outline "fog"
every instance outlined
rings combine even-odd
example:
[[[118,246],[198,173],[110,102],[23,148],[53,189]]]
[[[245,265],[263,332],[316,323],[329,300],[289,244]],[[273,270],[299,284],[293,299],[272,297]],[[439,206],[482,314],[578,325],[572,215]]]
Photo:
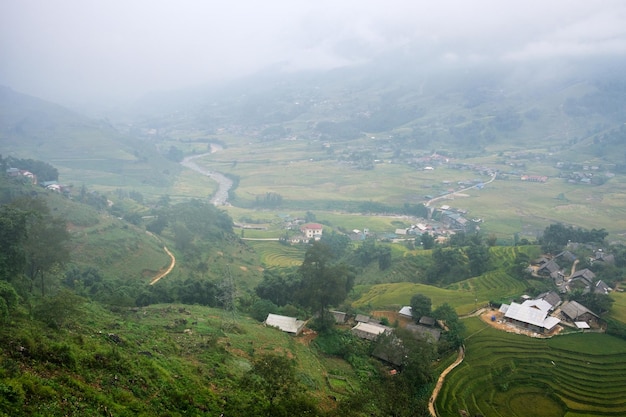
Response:
[[[382,55],[415,54],[432,66],[440,64],[466,65],[508,62],[519,63],[571,58],[622,57],[626,55],[626,3],[620,0],[596,2],[578,0],[528,1],[509,1],[493,0],[422,2],[411,0],[390,1],[356,0],[302,2],[290,0],[216,2],[197,0],[176,1],[148,0],[119,1],[49,0],[4,0],[0,6],[0,83],[19,91],[62,103],[102,100],[129,100],[154,90],[168,90],[221,82],[270,68],[277,71],[294,71],[308,69],[327,69],[366,63]]]

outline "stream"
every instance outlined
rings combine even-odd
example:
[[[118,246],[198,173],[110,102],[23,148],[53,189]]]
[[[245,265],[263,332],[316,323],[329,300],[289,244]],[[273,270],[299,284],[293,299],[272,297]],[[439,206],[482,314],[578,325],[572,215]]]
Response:
[[[217,152],[224,148],[215,144],[211,144],[211,152],[185,157],[180,163],[185,167],[191,169],[203,175],[207,176],[218,183],[218,189],[211,199],[211,203],[217,206],[224,205],[228,205],[228,193],[234,182],[221,173],[200,167],[195,161],[195,160]]]

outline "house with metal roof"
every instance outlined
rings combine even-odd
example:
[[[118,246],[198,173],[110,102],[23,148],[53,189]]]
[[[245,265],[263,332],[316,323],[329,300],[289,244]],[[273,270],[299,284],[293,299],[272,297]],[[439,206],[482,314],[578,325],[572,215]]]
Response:
[[[298,320],[294,317],[283,316],[269,313],[264,323],[266,326],[275,327],[287,333],[296,335],[300,334],[306,323],[305,321]]]
[[[514,302],[509,305],[503,303],[499,310],[504,313],[504,317],[507,322],[514,324],[522,328],[534,331],[538,333],[544,333],[552,331],[561,321],[557,318],[548,315],[552,308],[551,304],[543,300],[527,300],[520,304]]]
[[[368,323],[360,322],[351,329],[352,333],[361,338],[368,340],[374,340],[381,334],[391,332],[392,328],[383,325],[372,323]]]
[[[398,314],[405,317],[412,318],[412,307],[410,306],[404,306],[399,310]]]
[[[561,313],[564,318],[569,321],[574,322],[579,322],[583,321],[587,323],[595,323],[599,320],[599,316],[593,312],[583,305],[573,300],[571,300],[563,303],[561,307]]]

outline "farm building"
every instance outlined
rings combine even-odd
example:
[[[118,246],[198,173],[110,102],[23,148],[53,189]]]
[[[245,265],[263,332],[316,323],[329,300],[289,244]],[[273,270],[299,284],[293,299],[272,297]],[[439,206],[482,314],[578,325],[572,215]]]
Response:
[[[415,334],[421,337],[433,342],[437,342],[440,338],[441,334],[441,330],[437,328],[431,326],[427,326],[410,323],[405,328]]]
[[[371,340],[375,340],[380,334],[393,331],[390,327],[378,324],[360,322],[351,329],[352,333],[359,337],[363,339]]]
[[[573,322],[579,322],[583,321],[589,324],[592,323],[597,323],[599,319],[599,316],[581,304],[573,300],[567,301],[562,304],[561,309],[562,316],[567,320]]]
[[[434,318],[427,316],[421,316],[418,322],[420,325],[433,327],[436,323],[436,321]]]
[[[412,307],[410,306],[404,306],[399,310],[398,314],[405,317],[412,318]]]
[[[358,323],[368,323],[370,320],[370,316],[369,316],[362,314],[357,314],[355,318],[355,321]]]
[[[550,304],[551,305],[551,309],[549,310],[554,310],[557,306],[561,304],[562,300],[558,293],[554,291],[550,291],[539,295],[537,298],[539,300],[543,300]]]
[[[499,310],[504,313],[504,316],[507,322],[514,324],[522,328],[531,330],[540,333],[548,332],[554,329],[560,322],[559,318],[548,316],[549,311],[552,309],[552,305],[546,301],[542,300],[527,300],[520,304],[514,302],[509,305],[503,303]]]
[[[265,321],[265,325],[272,327],[275,327],[287,333],[296,335],[300,334],[306,323],[304,321],[298,320],[294,317],[291,317],[273,314],[269,313]]]
[[[331,310],[330,312],[333,316],[336,323],[338,324],[342,324],[346,322],[347,318],[347,313],[344,312]]]

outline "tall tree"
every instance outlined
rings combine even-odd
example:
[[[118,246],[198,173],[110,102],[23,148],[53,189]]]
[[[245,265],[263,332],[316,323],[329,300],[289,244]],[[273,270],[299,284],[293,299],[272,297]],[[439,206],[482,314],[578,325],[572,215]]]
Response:
[[[422,294],[416,294],[411,297],[410,303],[413,317],[416,322],[423,316],[427,316],[431,314],[432,303],[430,298]]]
[[[0,279],[8,281],[14,280],[23,270],[25,265],[25,254],[23,248],[23,244],[26,239],[27,212],[14,206],[6,205],[0,205]]]
[[[313,243],[306,252],[304,260],[299,270],[302,277],[300,292],[300,299],[302,304],[311,308],[317,312],[322,322],[325,322],[328,307],[332,305],[338,305],[346,298],[354,283],[354,275],[347,265],[333,263],[335,259],[333,252],[329,246],[318,241]]]
[[[38,278],[42,295],[45,295],[45,279],[47,274],[59,267],[63,266],[69,261],[70,253],[68,246],[69,238],[65,220],[51,215],[45,199],[24,197],[16,200],[11,204],[28,212],[26,227],[27,236],[24,245],[26,264],[26,275],[30,281],[30,292],[34,290],[35,283]]]

